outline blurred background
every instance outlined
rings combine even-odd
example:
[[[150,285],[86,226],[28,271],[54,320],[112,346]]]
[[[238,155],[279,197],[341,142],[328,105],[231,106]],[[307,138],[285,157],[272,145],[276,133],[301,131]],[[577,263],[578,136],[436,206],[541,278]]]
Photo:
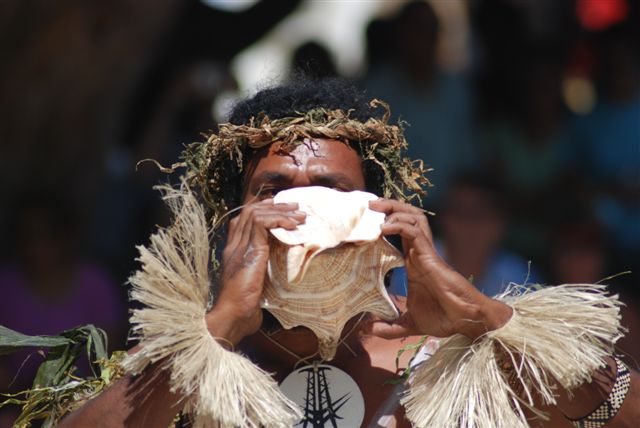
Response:
[[[296,69],[317,77],[343,76],[353,80],[370,95],[390,102],[395,119],[408,121],[409,154],[433,168],[426,207],[437,214],[431,220],[442,256],[488,294],[498,293],[509,281],[542,283],[593,282],[629,270],[634,272],[608,281],[627,305],[623,321],[631,333],[619,346],[631,361],[640,357],[640,2],[628,0],[436,0],[428,1],[198,0],[29,1],[7,0],[0,3],[0,324],[30,334],[55,334],[79,324],[93,323],[109,332],[111,350],[126,348],[127,321],[126,279],[137,266],[135,245],[144,244],[155,227],[168,221],[153,185],[168,178],[150,164],[135,165],[146,157],[171,165],[183,147],[222,123],[234,101],[287,78]],[[25,354],[0,360],[0,392],[27,387],[41,356]],[[0,426],[9,425],[10,415],[3,414]]]

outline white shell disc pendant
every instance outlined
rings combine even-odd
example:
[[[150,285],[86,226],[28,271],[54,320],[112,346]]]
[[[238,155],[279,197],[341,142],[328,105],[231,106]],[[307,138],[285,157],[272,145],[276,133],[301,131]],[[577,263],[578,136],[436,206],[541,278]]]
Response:
[[[365,406],[362,394],[357,384],[347,373],[336,367],[323,364],[314,364],[301,367],[288,375],[280,385],[280,390],[302,409],[303,417],[295,426],[305,428],[356,428],[361,426],[365,412]]]

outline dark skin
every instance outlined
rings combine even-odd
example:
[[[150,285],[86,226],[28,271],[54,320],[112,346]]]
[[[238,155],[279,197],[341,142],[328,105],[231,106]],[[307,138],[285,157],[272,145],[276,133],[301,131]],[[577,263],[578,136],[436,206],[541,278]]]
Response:
[[[228,241],[223,254],[223,270],[220,296],[205,319],[212,335],[254,354],[261,365],[280,380],[293,369],[295,358],[281,350],[259,332],[264,314],[259,306],[269,253],[269,229],[279,227],[292,230],[305,220],[305,215],[297,210],[296,204],[274,204],[271,198],[277,191],[293,187],[321,185],[347,191],[364,189],[365,185],[360,159],[356,151],[340,141],[317,139],[305,142],[289,154],[282,154],[272,145],[255,156],[248,168],[243,210],[230,223]],[[346,339],[356,356],[341,346],[332,364],[348,372],[360,386],[366,402],[365,425],[393,389],[383,382],[394,375],[396,353],[404,344],[407,337],[415,334],[443,337],[458,333],[475,338],[506,323],[511,315],[511,307],[481,294],[468,280],[448,266],[436,253],[427,219],[421,210],[403,202],[382,199],[370,202],[370,208],[387,214],[382,230],[383,235],[401,235],[408,278],[409,294],[405,305],[399,300],[398,305],[404,314],[393,323],[375,320],[354,325],[354,319],[347,329],[354,327],[354,332]],[[87,421],[100,422],[97,426],[167,426],[178,408],[179,396],[169,393],[166,379],[149,369],[135,381],[125,378],[66,419],[64,426],[86,426]],[[577,399],[571,400],[560,390],[560,406],[548,409],[553,419],[542,426],[569,426],[562,414],[578,417],[588,414],[603,401],[611,387],[611,376],[595,374],[595,381],[575,390]],[[271,337],[297,355],[308,356],[316,352],[316,338],[308,329],[280,330]],[[630,395],[619,413],[609,426],[634,426],[632,420],[638,420],[638,380],[635,372]],[[143,381],[156,377],[156,382],[146,393],[141,391]],[[396,414],[397,426],[409,426],[400,409]],[[153,398],[141,402],[134,397],[142,395]]]
[[[228,243],[223,253],[223,285],[217,305],[231,311],[228,315],[235,321],[231,342],[237,343],[239,337],[246,337],[256,332],[261,324],[262,314],[259,305],[269,253],[268,230],[277,227],[291,230],[304,221],[304,213],[297,211],[297,204],[274,204],[270,196],[286,188],[321,185],[345,191],[364,190],[365,184],[360,158],[352,148],[338,141],[319,139],[299,145],[290,155],[282,155],[274,145],[261,154],[250,168],[251,174],[248,180],[244,201],[246,205],[241,214],[230,222]],[[427,219],[421,210],[403,202],[388,200],[371,201],[370,208],[387,214],[387,222],[381,227],[384,235],[401,235],[406,258],[409,287],[408,313],[394,324],[376,322],[371,327],[371,334],[384,337],[397,337],[421,334],[445,337],[458,332],[475,337],[500,326],[510,317],[511,311],[508,306],[484,296],[463,277],[445,264],[435,251]],[[443,284],[439,287],[429,287],[431,283]]]

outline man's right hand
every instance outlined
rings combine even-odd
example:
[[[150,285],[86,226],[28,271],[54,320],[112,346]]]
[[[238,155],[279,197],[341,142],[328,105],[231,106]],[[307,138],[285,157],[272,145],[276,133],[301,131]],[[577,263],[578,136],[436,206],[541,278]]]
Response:
[[[280,227],[291,231],[305,221],[306,213],[298,211],[297,203],[274,204],[272,199],[266,199],[258,202],[247,204],[238,216],[230,221],[227,242],[222,258],[221,290],[212,310],[206,316],[207,324],[212,335],[223,338],[235,345],[245,337],[254,333],[259,329],[262,322],[260,303],[269,255],[269,229]]]

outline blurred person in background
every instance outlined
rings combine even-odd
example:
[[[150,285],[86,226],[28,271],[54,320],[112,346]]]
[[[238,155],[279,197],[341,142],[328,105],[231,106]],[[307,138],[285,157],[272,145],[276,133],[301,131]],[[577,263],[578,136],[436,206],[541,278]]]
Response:
[[[536,2],[515,2],[504,0],[475,2],[470,8],[474,32],[476,67],[474,78],[476,86],[480,150],[487,163],[485,167],[495,171],[503,185],[511,222],[505,241],[512,248],[540,265],[546,254],[546,231],[557,210],[556,204],[562,201],[562,196],[572,182],[569,165],[573,150],[568,128],[569,115],[562,98],[562,86],[567,52],[578,34],[573,6],[567,2],[540,1]]]
[[[17,0],[2,2],[0,17],[0,111],[1,159],[10,160],[0,172],[0,193],[10,198],[21,194],[36,170],[39,180],[59,186],[65,193],[82,202],[83,218],[94,218],[94,233],[82,237],[88,241],[87,249],[107,265],[119,282],[123,282],[133,267],[133,246],[146,238],[156,219],[145,218],[144,203],[152,197],[140,194],[134,174],[136,162],[153,154],[139,153],[150,123],[161,103],[165,108],[167,95],[194,62],[221,65],[224,69],[238,52],[255,42],[300,4],[302,0],[258,1],[241,11],[234,12],[211,6],[200,0],[141,0],[137,1],[28,3]],[[0,239],[4,234],[13,209],[4,203],[0,208]],[[112,210],[105,223],[104,208],[120,204],[119,211]],[[211,120],[200,131],[208,130],[215,122]],[[154,191],[145,187],[146,195],[154,195]],[[173,142],[177,145],[191,141]]]
[[[473,283],[480,291],[489,296],[494,296],[504,291],[510,283],[525,284],[540,283],[541,279],[527,261],[504,248],[503,242],[508,222],[506,208],[498,181],[493,177],[485,173],[476,171],[462,171],[455,176],[446,192],[441,209],[432,221],[437,235],[434,244],[439,255],[450,265]],[[404,267],[394,270],[391,277],[391,291],[401,295],[407,295],[405,272]]]
[[[369,47],[368,52],[372,53],[382,48],[390,51],[369,55],[370,67],[362,83],[369,95],[384,100],[393,106],[392,115],[408,122],[405,133],[411,143],[408,153],[411,158],[424,160],[425,164],[435,169],[430,174],[430,180],[434,185],[425,201],[428,207],[436,206],[450,179],[457,170],[473,164],[477,161],[475,145],[472,140],[472,120],[471,95],[466,75],[443,72],[437,62],[436,53],[439,31],[439,21],[431,5],[424,1],[411,1],[405,5],[391,21],[378,20],[370,24],[367,32],[368,40],[376,49]]]
[[[595,283],[602,280],[606,275],[609,263],[607,255],[608,249],[602,227],[592,219],[578,219],[570,221],[561,222],[552,233],[551,240],[551,272],[554,283]]]
[[[104,157],[105,168],[102,185],[103,197],[96,201],[93,219],[93,249],[123,281],[134,268],[135,245],[145,241],[155,225],[165,223],[162,207],[150,185],[158,181],[158,173],[147,165],[135,166],[139,160],[152,158],[165,165],[173,161],[184,145],[201,139],[201,133],[214,128],[214,102],[237,91],[237,85],[229,70],[229,64],[235,55],[259,39],[300,4],[301,0],[259,1],[242,10],[234,12],[211,6],[201,0],[174,1],[172,14],[164,29],[155,34],[151,48],[145,52],[146,62],[131,82],[126,105],[121,106],[118,141],[113,143]],[[110,225],[107,231],[104,227],[105,221]]]
[[[300,72],[311,78],[319,78],[338,77],[338,72],[334,60],[330,51],[321,44],[315,41],[308,41],[297,47],[292,54],[291,73],[294,74]]]
[[[15,220],[11,245],[13,249],[13,259],[0,265],[0,288],[2,295],[0,302],[0,325],[30,335],[56,335],[65,330],[86,324],[92,324],[106,331],[112,345],[119,348],[124,342],[124,322],[126,314],[122,289],[116,284],[102,267],[82,257],[78,245],[79,223],[72,206],[59,191],[48,189],[39,189],[24,194],[14,205]],[[29,386],[42,359],[40,354],[30,355],[26,352],[21,352],[10,357],[3,358],[0,373],[0,392],[7,392],[10,383],[12,391],[20,391]]]
[[[366,56],[368,71],[370,75],[384,69],[387,65],[392,62],[395,49],[392,35],[394,31],[394,20],[390,18],[377,18],[368,23],[365,31],[366,35]]]
[[[575,157],[567,124],[568,115],[561,98],[561,87],[563,67],[561,58],[550,45],[531,48],[530,57],[520,64],[520,69],[512,78],[520,80],[516,85],[519,89],[511,103],[515,107],[487,125],[482,139],[485,156],[492,171],[496,171],[503,185],[512,218],[512,224],[508,234],[511,246],[536,259],[541,259],[545,252],[545,230],[556,214],[556,201],[562,199],[562,194],[567,191],[564,183],[570,180],[570,158]]]
[[[485,294],[492,296],[500,293],[512,282],[518,284],[539,283],[540,279],[524,259],[504,248],[503,242],[508,222],[506,207],[497,179],[486,174],[475,172],[467,172],[456,175],[447,191],[441,211],[436,217],[440,232],[440,238],[436,242],[436,247],[445,260],[466,277],[473,277],[472,283]]]
[[[638,259],[640,255],[640,58],[638,54],[640,47],[640,36],[637,29],[629,22],[616,25],[595,35],[597,104],[591,113],[577,118],[575,122],[574,135],[579,152],[576,162],[586,180],[593,198],[596,216],[611,236],[616,262],[624,271],[630,267],[637,271],[640,266]]]
[[[617,344],[617,349],[630,357],[630,361],[637,363],[640,359],[640,300],[637,293],[633,288],[628,286],[629,278],[628,272],[616,277],[617,272],[611,268],[612,262],[610,254],[611,240],[605,229],[594,219],[585,217],[584,213],[575,212],[565,216],[564,220],[558,222],[551,234],[551,242],[549,256],[550,275],[554,284],[591,283],[605,282],[610,285],[612,291],[620,294],[622,301],[627,304],[622,309],[622,324],[627,327],[629,331]],[[605,279],[613,273],[614,279]]]
[[[133,268],[132,261],[135,257],[135,244],[145,241],[155,224],[166,224],[167,220],[163,205],[152,188],[158,181],[157,169],[149,162],[134,164],[133,160],[153,159],[163,165],[169,165],[178,157],[184,146],[202,138],[202,133],[213,127],[214,103],[218,97],[236,89],[236,83],[229,73],[226,65],[199,60],[195,60],[173,74],[173,80],[166,82],[166,86],[158,88],[157,103],[150,107],[149,116],[146,122],[139,125],[141,129],[131,153],[124,159],[112,158],[102,198],[97,203],[91,227],[93,250],[108,260],[120,277],[125,278]]]
[[[38,189],[24,194],[15,206],[14,237],[12,247],[15,251],[13,260],[4,264],[0,270],[0,284],[4,294],[0,304],[0,324],[27,334],[56,334],[63,330],[85,323],[94,323],[116,337],[121,335],[120,321],[125,312],[120,304],[121,290],[100,266],[82,257],[77,238],[81,228],[72,205],[56,190]]]

